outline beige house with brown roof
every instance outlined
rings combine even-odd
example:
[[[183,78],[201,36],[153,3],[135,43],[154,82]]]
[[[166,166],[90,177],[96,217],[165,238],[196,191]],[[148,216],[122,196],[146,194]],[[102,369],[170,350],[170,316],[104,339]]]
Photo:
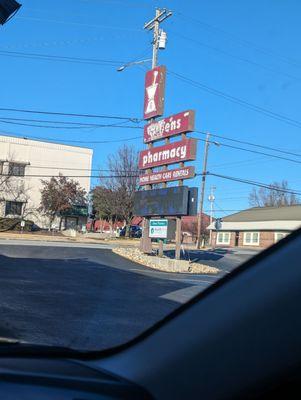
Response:
[[[275,243],[293,231],[301,227],[301,204],[299,205],[277,207],[254,207],[222,218],[221,227],[217,232],[214,222],[208,226],[207,230],[212,230],[212,246],[221,247],[260,247],[265,248]]]

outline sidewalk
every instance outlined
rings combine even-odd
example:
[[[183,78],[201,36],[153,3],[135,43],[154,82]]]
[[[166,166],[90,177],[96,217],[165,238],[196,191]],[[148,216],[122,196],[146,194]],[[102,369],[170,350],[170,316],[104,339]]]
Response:
[[[75,237],[71,237],[56,233],[52,234],[47,232],[29,232],[25,233],[15,232],[9,231],[11,232],[0,232],[0,240],[14,240],[37,241],[52,242],[79,243],[102,244],[118,246],[123,247],[139,247],[140,243],[140,239],[112,238],[104,238],[102,234],[98,233],[92,233],[80,234]],[[172,243],[164,244],[164,251],[170,250],[174,250],[176,244]],[[195,244],[184,244],[185,251],[191,251],[195,250]],[[153,241],[153,247],[154,249],[158,248],[159,244]],[[209,247],[207,247],[201,250],[209,250]]]
[[[9,232],[0,232],[0,240],[21,240],[36,241],[59,242],[77,242],[81,243],[104,244],[114,244],[122,246],[128,246],[139,247],[139,239],[118,239],[120,238],[104,239],[100,237],[96,233],[94,238],[90,234],[84,235],[80,235],[76,237],[69,237],[67,236],[48,233],[43,234],[39,233],[29,232],[31,233]]]

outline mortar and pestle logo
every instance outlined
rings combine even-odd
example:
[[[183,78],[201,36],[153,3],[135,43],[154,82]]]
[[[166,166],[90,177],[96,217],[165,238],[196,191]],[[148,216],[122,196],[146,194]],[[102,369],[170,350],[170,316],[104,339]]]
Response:
[[[157,90],[158,84],[156,81],[159,73],[156,69],[153,74],[153,82],[150,86],[146,87],[147,96],[148,100],[145,112],[145,114],[148,114],[152,112],[156,111],[155,95]]]

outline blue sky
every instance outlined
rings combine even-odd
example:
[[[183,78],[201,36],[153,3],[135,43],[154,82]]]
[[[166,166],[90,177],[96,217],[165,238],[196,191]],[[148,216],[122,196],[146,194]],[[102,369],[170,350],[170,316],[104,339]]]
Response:
[[[300,23],[301,3],[297,0],[262,0],[242,1],[236,0],[184,1],[59,0],[53,1],[23,0],[23,6],[14,19],[0,29],[1,84],[0,107],[58,111],[64,112],[128,116],[142,118],[143,91],[145,69],[135,66],[118,73],[115,66],[85,64],[9,56],[1,51],[36,53],[68,57],[93,58],[125,62],[151,57],[151,35],[143,30],[143,24],[154,16],[155,6],[170,8],[175,14],[162,24],[168,35],[167,49],[159,52],[159,63],[166,65],[168,69],[229,95],[300,122],[301,57],[300,48],[301,27]],[[300,127],[291,125],[202,90],[169,75],[167,79],[165,110],[165,116],[191,108],[196,110],[196,129],[237,139],[279,148],[301,154]],[[227,148],[210,146],[208,170],[220,174],[269,183],[286,179],[292,189],[301,190],[300,164]],[[45,129],[0,123],[0,131],[43,138],[92,141],[99,140],[124,139],[143,150],[142,131],[131,129]],[[215,185],[217,215],[221,216],[247,207],[250,186],[212,177],[207,179],[207,193]],[[86,144],[94,149],[94,168],[105,168],[107,155],[117,150],[121,143]],[[201,171],[203,152],[203,142],[199,142],[196,169]],[[0,117],[31,118],[27,114],[0,112]],[[199,185],[198,177],[190,185]],[[206,199],[205,211],[210,207]],[[88,122],[83,117],[77,121]],[[140,135],[141,139],[130,140]],[[100,123],[110,121],[94,120]]]

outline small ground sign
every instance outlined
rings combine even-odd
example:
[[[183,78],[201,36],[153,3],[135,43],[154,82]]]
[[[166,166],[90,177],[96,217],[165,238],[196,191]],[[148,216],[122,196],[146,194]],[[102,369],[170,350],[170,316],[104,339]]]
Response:
[[[149,237],[154,238],[159,238],[163,239],[167,238],[168,220],[166,219],[159,219],[155,220],[150,220],[149,223]]]

